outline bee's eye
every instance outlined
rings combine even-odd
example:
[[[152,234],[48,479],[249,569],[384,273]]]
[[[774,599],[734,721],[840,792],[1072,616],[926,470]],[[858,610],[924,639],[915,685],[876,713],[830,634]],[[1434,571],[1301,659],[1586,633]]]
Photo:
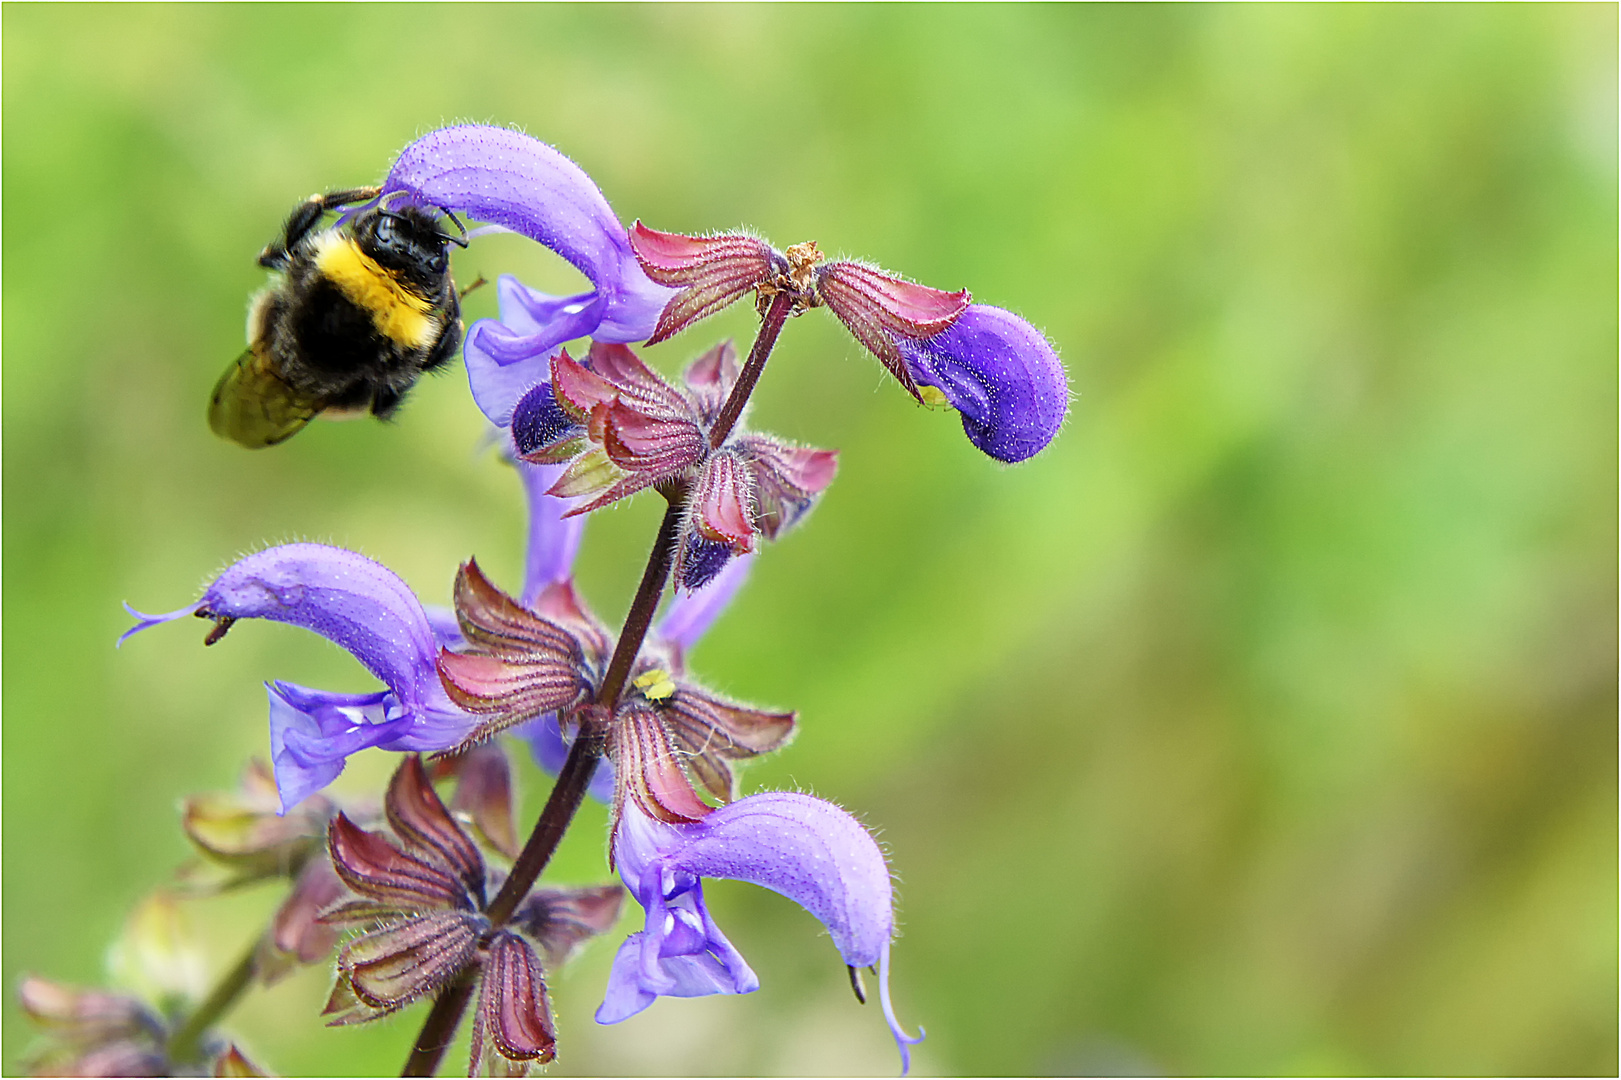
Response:
[[[448,264],[445,255],[441,252],[435,252],[428,260],[429,267],[433,272],[438,273],[444,272]]]
[[[374,236],[379,245],[386,247],[391,247],[398,243],[397,229],[393,219],[388,216],[380,216],[377,220],[374,230]]]

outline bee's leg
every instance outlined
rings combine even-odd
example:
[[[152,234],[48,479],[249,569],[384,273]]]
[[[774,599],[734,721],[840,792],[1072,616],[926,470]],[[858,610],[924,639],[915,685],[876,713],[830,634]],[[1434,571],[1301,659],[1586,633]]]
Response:
[[[422,371],[434,371],[453,361],[462,339],[462,326],[459,316],[459,309],[453,309],[449,314],[450,319],[440,337],[422,363]]]
[[[459,299],[465,299],[472,292],[479,288],[488,284],[488,281],[480,274],[475,281],[460,289],[459,294]]]
[[[390,386],[377,386],[374,391],[370,407],[371,414],[380,419],[388,420],[398,407],[403,397],[403,392]]]
[[[260,265],[273,269],[284,269],[290,258],[290,252],[309,234],[326,211],[375,198],[382,190],[377,187],[362,187],[314,195],[294,209],[284,225],[282,237],[265,248],[258,260]]]

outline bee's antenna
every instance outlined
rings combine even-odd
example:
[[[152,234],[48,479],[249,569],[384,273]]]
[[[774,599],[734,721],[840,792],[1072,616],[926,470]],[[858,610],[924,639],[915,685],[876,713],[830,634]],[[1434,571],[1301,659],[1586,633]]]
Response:
[[[440,206],[436,208],[443,211],[456,227],[461,235],[457,238],[441,232],[440,235],[445,241],[456,244],[464,249],[468,247],[467,230],[455,213],[447,208]]]

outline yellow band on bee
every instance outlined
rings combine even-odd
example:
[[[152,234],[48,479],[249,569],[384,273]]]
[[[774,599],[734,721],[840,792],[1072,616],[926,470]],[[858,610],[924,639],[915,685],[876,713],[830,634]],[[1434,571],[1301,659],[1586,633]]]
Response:
[[[379,333],[409,348],[427,349],[438,339],[440,327],[430,313],[431,302],[407,289],[400,280],[363,252],[349,236],[334,232],[317,239],[314,261],[317,269],[334,283],[347,299],[370,314]]]

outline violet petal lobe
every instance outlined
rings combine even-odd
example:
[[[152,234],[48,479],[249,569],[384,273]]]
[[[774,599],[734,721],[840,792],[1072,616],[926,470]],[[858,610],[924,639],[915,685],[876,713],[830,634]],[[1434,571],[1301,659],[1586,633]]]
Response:
[[[348,756],[363,749],[388,743],[401,736],[409,727],[411,719],[401,714],[391,691],[368,694],[334,694],[282,682],[268,683],[271,754],[282,814],[332,782],[342,772]],[[390,705],[395,715],[389,718]]]
[[[515,409],[525,394],[550,378],[549,351],[542,350],[510,364],[502,364],[492,347],[500,344],[502,339],[493,320],[480,320],[470,329],[464,342],[463,353],[471,394],[475,403],[488,419],[499,428],[511,426]]]
[[[1047,447],[1067,415],[1070,395],[1064,367],[1046,338],[1026,321],[999,307],[972,304],[948,329],[926,340],[894,339],[917,383],[938,388],[960,413],[964,430],[971,442],[990,457],[1009,463],[1021,462]]]
[[[616,1024],[648,1008],[659,996],[684,997],[750,993],[759,988],[758,977],[717,929],[712,938],[705,937],[702,949],[661,956],[663,941],[647,931],[639,931],[626,938],[615,957],[603,1002],[594,1016],[598,1024]],[[659,976],[652,989],[644,970],[651,955]],[[668,912],[670,926],[687,928],[683,916],[692,917],[685,911],[680,915]],[[713,927],[705,915],[703,921]]]
[[[477,220],[499,225],[530,238],[555,251],[589,278],[604,302],[597,325],[587,333],[603,341],[645,341],[674,290],[657,285],[645,275],[632,252],[625,229],[594,182],[579,166],[550,146],[520,132],[483,125],[464,125],[438,129],[415,141],[401,153],[384,184],[385,192],[405,191],[422,203],[464,213]]]
[[[497,289],[500,318],[479,320],[469,329],[463,351],[470,386],[476,405],[498,426],[508,426],[515,406],[526,392],[550,379],[549,358],[562,343],[597,332],[605,302],[594,292],[559,298],[531,290],[509,274],[498,278]]]

